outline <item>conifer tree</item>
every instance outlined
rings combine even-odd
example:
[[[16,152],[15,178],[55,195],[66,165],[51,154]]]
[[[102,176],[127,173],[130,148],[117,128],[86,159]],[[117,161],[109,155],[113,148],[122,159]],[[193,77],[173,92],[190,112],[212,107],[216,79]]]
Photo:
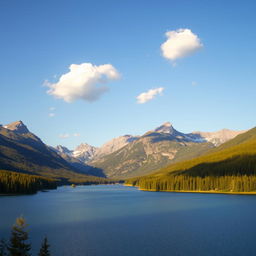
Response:
[[[42,243],[38,256],[50,256],[50,252],[49,249],[50,245],[49,245],[47,237],[45,237]]]
[[[22,217],[20,217],[16,219],[16,223],[13,226],[11,234],[10,243],[8,247],[7,247],[10,256],[30,256],[30,252],[31,246],[29,242],[27,241],[28,239],[28,234],[26,230],[25,230],[27,226],[25,219]]]
[[[4,239],[1,239],[0,242],[0,256],[7,256],[7,250],[6,252],[7,247],[6,243]]]

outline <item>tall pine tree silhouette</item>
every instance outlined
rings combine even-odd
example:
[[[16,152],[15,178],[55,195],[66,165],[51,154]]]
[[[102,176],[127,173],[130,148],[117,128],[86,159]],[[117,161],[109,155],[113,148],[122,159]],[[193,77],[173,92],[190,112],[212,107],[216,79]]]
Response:
[[[0,242],[0,256],[7,256],[7,250],[6,252],[7,246],[6,241],[3,239],[1,239]]]
[[[26,230],[27,225],[25,219],[22,217],[20,217],[16,219],[16,223],[13,226],[11,234],[10,243],[8,247],[7,247],[10,256],[30,256],[31,254],[29,253],[31,249],[31,245],[30,244],[27,240],[28,240],[28,234]]]
[[[49,245],[47,237],[45,237],[42,243],[38,256],[50,256],[50,252],[49,249],[50,245]]]

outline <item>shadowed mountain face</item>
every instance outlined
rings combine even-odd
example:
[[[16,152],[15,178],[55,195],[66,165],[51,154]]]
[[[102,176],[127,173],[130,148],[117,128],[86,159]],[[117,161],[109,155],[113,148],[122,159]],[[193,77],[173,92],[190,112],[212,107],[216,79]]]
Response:
[[[211,133],[195,132],[186,134],[178,131],[173,127],[171,123],[167,122],[153,130],[149,131],[142,136],[136,136],[126,135],[115,138],[106,143],[101,148],[96,148],[85,143],[82,144],[72,151],[62,146],[58,146],[56,150],[63,158],[66,153],[66,160],[70,157],[75,158],[81,161],[102,169],[105,175],[109,177],[125,178],[148,174],[148,173],[172,163],[192,158],[203,154],[212,148],[234,137],[244,131],[233,131],[225,129],[220,131]]]
[[[101,148],[96,148],[85,143],[82,144],[73,151],[61,146],[54,148],[47,146],[35,135],[29,131],[22,121],[19,121],[0,127],[0,168],[10,170],[19,171],[44,175],[51,177],[72,177],[75,173],[99,176],[104,177],[125,178],[148,174],[156,170],[169,164],[199,156],[214,148],[216,144],[234,137],[238,132],[224,130],[214,133],[202,133],[198,132],[186,134],[178,131],[169,123],[165,123],[154,130],[146,133],[142,136],[137,136],[125,135],[114,139],[104,144]]]
[[[91,161],[90,164],[96,167],[102,168],[108,177],[112,177],[125,178],[148,174],[155,170],[165,166],[170,163],[179,161],[201,155],[215,146],[211,143],[209,143],[202,138],[199,139],[199,137],[192,134],[185,134],[175,130],[170,123],[166,123],[152,131],[150,131],[118,150],[112,153]]]
[[[256,172],[256,128],[254,128],[242,134],[241,134],[221,145],[208,151],[208,153],[193,159],[172,164],[160,169],[152,174],[132,179],[126,182],[130,184],[137,185],[143,189],[168,190],[178,190],[183,186],[190,188],[186,190],[219,190],[231,192],[241,192],[256,191],[256,182],[255,178]],[[190,179],[190,183],[182,183],[182,179]],[[204,180],[204,182],[200,184],[200,180]],[[175,186],[177,184],[179,178],[179,185]],[[168,188],[165,186],[169,183]]]
[[[0,127],[0,169],[11,170],[33,174],[37,174],[50,177],[61,178],[68,178],[77,177],[77,173],[81,173],[92,174],[95,169],[88,166],[87,167],[83,165],[83,170],[80,169],[69,163],[49,147],[44,144],[37,136],[30,132],[24,124],[20,121],[8,125]],[[79,161],[75,159],[76,162]]]

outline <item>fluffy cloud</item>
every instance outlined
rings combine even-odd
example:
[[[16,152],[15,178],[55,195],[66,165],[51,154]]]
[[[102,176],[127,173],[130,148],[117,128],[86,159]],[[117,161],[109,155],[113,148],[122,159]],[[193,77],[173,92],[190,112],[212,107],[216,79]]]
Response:
[[[54,117],[55,115],[55,113],[49,113],[48,116],[50,117]]]
[[[150,89],[149,91],[142,93],[136,97],[137,101],[137,103],[142,104],[143,104],[151,100],[157,96],[157,95],[162,93],[164,89],[164,88],[161,87],[161,88]]]
[[[91,102],[97,100],[102,94],[108,90],[108,87],[104,86],[98,86],[99,84],[103,84],[113,80],[119,79],[120,76],[117,70],[110,64],[106,64],[97,66],[90,63],[83,63],[81,64],[71,64],[69,68],[70,71],[67,73],[62,75],[57,83],[45,83],[45,85],[49,87],[48,94],[52,95],[58,98],[62,99],[67,102],[72,102],[76,100],[81,99]]]
[[[170,31],[166,32],[166,34],[167,40],[161,45],[162,55],[166,58],[170,60],[175,61],[176,59],[184,57],[189,55],[195,52],[201,48],[203,47],[203,45],[200,41],[199,37],[195,34],[189,29],[179,29],[175,31]]]

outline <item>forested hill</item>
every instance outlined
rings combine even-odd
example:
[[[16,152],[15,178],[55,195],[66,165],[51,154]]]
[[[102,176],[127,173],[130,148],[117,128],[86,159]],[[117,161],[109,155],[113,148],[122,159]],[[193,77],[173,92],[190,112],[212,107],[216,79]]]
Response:
[[[0,194],[30,194],[35,193],[39,190],[46,189],[55,189],[57,186],[57,181],[52,179],[47,178],[34,175],[31,175],[25,174],[9,171],[0,170]]]
[[[125,183],[138,186],[142,189],[161,191],[179,191],[183,190],[196,191],[206,191],[241,192],[256,191],[256,127],[243,134],[239,135],[235,138],[225,143],[203,156],[198,157],[191,160],[185,161],[170,165],[157,171],[157,172],[151,175],[127,180]]]

